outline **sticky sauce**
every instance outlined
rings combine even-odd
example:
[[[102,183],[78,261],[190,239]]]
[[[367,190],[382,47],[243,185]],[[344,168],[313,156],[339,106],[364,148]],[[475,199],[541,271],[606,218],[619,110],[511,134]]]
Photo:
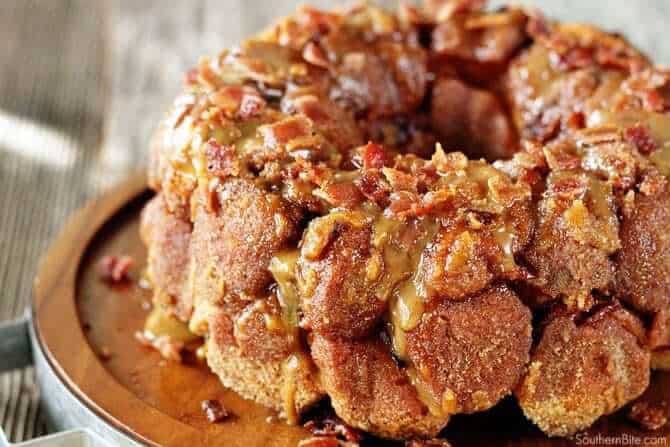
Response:
[[[426,291],[422,285],[421,270],[421,260],[427,246],[439,229],[439,223],[429,219],[407,222],[388,218],[380,214],[376,219],[373,229],[373,245],[381,252],[384,266],[382,278],[377,287],[377,294],[379,299],[390,300],[388,319],[392,346],[395,356],[407,362],[406,341],[406,332],[416,327],[419,323],[423,314]]]
[[[297,425],[300,421],[298,403],[297,398],[298,384],[301,374],[311,374],[313,369],[311,360],[303,351],[297,351],[286,358],[282,364],[283,380],[282,386],[280,392],[283,404],[283,408],[282,415],[290,425]]]
[[[392,306],[392,318],[395,326],[397,326],[403,331],[409,331],[418,325],[423,314],[424,301],[424,297],[420,296],[418,289],[413,280],[408,280],[397,288],[395,294],[395,299]]]
[[[160,306],[155,306],[146,318],[145,323],[144,330],[156,337],[167,336],[171,341],[187,343],[198,340],[200,337],[189,330],[187,324],[179,320]]]
[[[299,340],[298,316],[298,312],[300,304],[300,298],[296,282],[295,271],[296,265],[299,255],[299,250],[296,248],[279,252],[276,256],[271,259],[269,269],[277,284],[278,290],[278,298],[282,313],[282,324],[289,338],[289,341],[292,346],[297,346]]]
[[[448,390],[444,395],[443,399],[437,399],[434,394],[429,388],[421,377],[419,371],[413,366],[406,367],[406,372],[410,382],[416,391],[418,399],[426,406],[431,415],[442,418],[447,417],[455,412],[457,405],[452,391]]]
[[[526,63],[521,76],[524,77],[533,90],[532,94],[538,96],[546,96],[553,87],[552,81],[557,75],[551,64],[548,52],[542,45],[533,45],[528,52]]]
[[[314,368],[310,358],[305,354],[301,342],[298,315],[300,304],[300,295],[298,291],[296,275],[296,267],[300,251],[296,248],[280,251],[271,261],[269,268],[277,284],[277,295],[281,310],[281,320],[273,320],[269,324],[281,325],[282,330],[286,332],[292,351],[282,363],[282,373],[283,381],[280,391],[283,409],[282,414],[290,425],[299,424],[299,413],[296,398],[300,374],[314,374]]]
[[[496,240],[502,250],[503,257],[502,264],[503,271],[507,272],[515,270],[517,267],[514,257],[514,245],[516,237],[513,231],[508,228],[508,224],[504,223],[503,225],[499,226],[495,232],[493,233]]]
[[[289,424],[294,425],[299,422],[298,412],[296,406],[297,380],[298,371],[300,362],[297,355],[291,355],[283,362],[283,377],[284,381],[281,388],[281,394],[283,405],[283,412],[286,419]]]

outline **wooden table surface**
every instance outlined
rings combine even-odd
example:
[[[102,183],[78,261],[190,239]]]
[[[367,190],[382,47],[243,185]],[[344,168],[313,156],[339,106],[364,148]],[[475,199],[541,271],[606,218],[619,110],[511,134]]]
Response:
[[[277,15],[290,13],[301,0],[199,0],[188,2],[118,0],[108,1],[76,0],[1,0],[0,5],[0,205],[0,321],[20,316],[28,302],[38,259],[72,211],[110,185],[122,180],[130,170],[142,169],[145,158],[145,146],[152,129],[179,88],[183,71],[196,63],[199,54],[210,54],[241,40],[246,35],[265,26]],[[622,31],[659,62],[670,64],[670,43],[666,43],[666,24],[670,18],[670,3],[666,0],[528,0],[524,3],[539,6],[551,15],[565,19],[594,22],[607,28]],[[12,441],[21,441],[46,432],[31,368],[0,375],[0,422]],[[307,0],[312,4],[334,7],[338,2]]]

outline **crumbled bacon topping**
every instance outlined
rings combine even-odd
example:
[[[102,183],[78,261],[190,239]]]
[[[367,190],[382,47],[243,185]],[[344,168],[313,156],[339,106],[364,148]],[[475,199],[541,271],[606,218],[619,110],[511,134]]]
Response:
[[[134,263],[132,257],[123,255],[125,256],[106,255],[99,261],[98,268],[100,278],[105,281],[111,283],[119,283],[128,280],[130,270]]]
[[[277,148],[286,144],[293,140],[312,135],[312,126],[308,119],[299,115],[293,116],[272,124],[261,126],[258,131],[264,139],[266,146],[273,148]]]
[[[320,191],[319,196],[326,200],[331,205],[334,207],[338,207],[353,208],[357,205],[363,202],[364,198],[360,191],[353,183],[346,182],[344,183],[335,183],[324,186]]]
[[[364,147],[362,153],[363,165],[364,169],[380,169],[384,167],[389,161],[389,157],[387,153],[384,148],[380,145],[370,142]]]
[[[392,188],[397,191],[412,191],[416,192],[418,187],[418,181],[416,176],[410,174],[393,168],[386,168],[385,166],[382,170],[384,176]]]
[[[622,84],[622,89],[626,92],[639,100],[643,108],[649,111],[660,113],[664,113],[670,110],[670,70],[661,69],[654,67],[632,73],[634,74]]]
[[[648,155],[657,150],[658,146],[655,140],[651,135],[650,130],[648,125],[638,124],[637,125],[626,128],[624,134],[625,139],[631,144],[638,149],[639,152],[644,155]]]
[[[357,185],[362,194],[369,200],[378,204],[382,204],[387,198],[391,190],[389,185],[385,181],[379,171],[367,171],[362,174],[356,182]]]
[[[221,145],[212,139],[206,143],[205,154],[207,165],[207,170],[211,175],[225,177],[239,175],[240,171],[239,160],[236,154],[235,146]]]
[[[219,400],[203,400],[201,403],[201,408],[206,415],[207,419],[210,423],[217,423],[222,421],[228,418],[229,414],[227,410]]]
[[[218,106],[227,117],[232,118],[238,116],[243,119],[247,119],[255,116],[259,114],[266,104],[265,100],[261,97],[257,90],[250,87],[244,86],[229,85],[221,88],[210,95],[210,100],[214,105]]]
[[[340,438],[345,441],[352,442],[359,442],[363,439],[361,433],[357,430],[345,424],[340,418],[335,416],[325,418],[319,421],[311,420],[304,425],[314,436],[321,437],[329,437]]]
[[[628,414],[629,419],[635,422],[646,430],[652,431],[657,430],[666,425],[667,421],[667,417],[665,409],[659,405],[654,405],[647,402],[636,402],[631,408]]]
[[[553,54],[551,61],[556,68],[563,71],[569,71],[596,66],[632,72],[640,70],[645,64],[644,58],[637,52],[631,48],[621,39],[614,35],[600,32],[587,27],[583,28],[585,32],[581,33],[579,37],[563,32],[560,28],[539,15],[531,17],[527,25],[526,30],[530,36],[544,44]]]

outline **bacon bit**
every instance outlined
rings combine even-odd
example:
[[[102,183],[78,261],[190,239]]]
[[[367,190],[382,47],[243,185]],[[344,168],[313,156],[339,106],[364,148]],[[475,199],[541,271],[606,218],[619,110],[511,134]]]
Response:
[[[314,192],[333,206],[338,207],[353,208],[364,200],[364,198],[357,186],[351,183],[333,183],[325,186],[320,190]]]
[[[662,96],[658,92],[654,90],[649,90],[651,91],[642,92],[641,96],[646,109],[659,113],[665,112],[666,106],[665,101]]]
[[[129,272],[134,263],[132,257],[128,256],[119,256],[109,255],[103,257],[98,264],[99,275],[102,280],[111,283],[118,283],[123,282],[129,279]]]
[[[356,184],[364,196],[368,199],[378,204],[385,202],[390,192],[390,186],[383,180],[379,171],[365,171],[356,182]]]
[[[326,54],[322,48],[317,44],[313,42],[308,42],[304,48],[302,52],[302,57],[308,62],[312,64],[326,69],[330,67],[330,62]]]
[[[209,100],[215,105],[221,108],[227,115],[232,116],[238,109],[241,103],[244,91],[242,86],[232,85],[234,86],[226,86],[219,89],[211,94]]]
[[[217,400],[203,400],[201,403],[201,409],[204,411],[208,421],[211,423],[218,423],[226,419],[230,416],[228,412],[221,402]]]
[[[621,142],[622,138],[619,129],[613,126],[605,126],[601,127],[586,129],[579,133],[577,143],[580,147],[589,146],[594,146],[602,144]]]
[[[238,112],[238,116],[243,119],[247,119],[259,115],[266,105],[266,102],[263,98],[256,94],[245,94],[242,99]]]
[[[240,167],[236,155],[235,146],[221,145],[214,139],[210,139],[206,144],[205,155],[207,163],[207,169],[210,174],[222,177],[235,176],[239,175]]]
[[[495,176],[489,177],[488,184],[490,197],[492,197],[496,202],[509,204],[519,200],[529,199],[531,195],[531,191],[528,185],[521,183],[514,183],[506,176],[498,175],[500,176]]]
[[[182,342],[172,340],[166,335],[156,337],[153,333],[146,331],[142,332],[138,331],[135,335],[136,340],[143,346],[152,348],[159,352],[164,359],[181,363],[182,359],[181,352],[184,347],[184,343]]]
[[[667,417],[664,408],[659,405],[653,405],[647,402],[637,402],[630,409],[628,416],[630,420],[640,425],[643,429],[651,431],[658,430],[667,424]]]
[[[370,142],[363,148],[363,165],[364,169],[380,169],[384,167],[390,160],[389,159],[390,157],[382,146],[371,142]]]
[[[321,437],[331,437],[335,438],[339,437],[348,442],[359,442],[363,439],[361,433],[357,430],[347,425],[339,418],[335,416],[331,416],[319,421],[311,420],[304,424],[304,427],[309,430],[314,436]]]
[[[406,442],[405,447],[451,447],[451,444],[447,440],[443,439],[433,439],[429,440],[414,440]]]
[[[431,212],[435,209],[440,207],[454,199],[454,194],[450,191],[446,189],[442,189],[435,191],[430,191],[425,194],[424,195],[421,200],[421,207],[416,210],[421,214],[427,214]]]
[[[594,64],[595,60],[594,48],[575,47],[562,54],[560,54],[555,64],[557,68],[564,71],[568,71],[586,68]]]
[[[387,212],[402,218],[413,216],[417,216],[425,213],[421,199],[417,194],[405,191],[391,193],[389,206],[387,208]]]
[[[264,139],[266,147],[276,148],[286,144],[295,139],[308,136],[312,134],[312,127],[310,122],[307,118],[300,116],[293,116],[272,124],[260,126],[258,130],[261,135]]]
[[[582,196],[587,191],[587,186],[582,178],[572,177],[555,180],[551,183],[550,188],[553,193],[558,197],[569,200]]]
[[[305,95],[297,98],[293,101],[293,108],[298,112],[303,114],[316,123],[325,123],[333,120],[322,104],[318,97],[314,95]]]
[[[580,167],[581,163],[581,158],[577,155],[562,152],[559,151],[555,152],[547,152],[546,158],[550,169],[555,170],[565,170],[576,169]]]
[[[405,191],[416,192],[418,188],[418,181],[416,177],[402,171],[392,168],[383,167],[382,171],[385,177],[394,191]]]
[[[615,36],[605,34],[590,38],[586,36],[589,41],[584,41],[578,37],[570,36],[555,30],[552,24],[540,16],[533,15],[530,19],[526,28],[529,35],[546,46],[552,53],[551,61],[555,68],[563,71],[567,71],[589,67],[596,66],[634,72],[638,71],[645,65],[644,58]]]
[[[586,124],[586,118],[584,113],[580,111],[574,111],[568,116],[567,120],[567,124],[569,128],[578,130],[584,128]]]
[[[265,101],[255,89],[245,86],[225,86],[212,93],[209,98],[212,103],[220,108],[227,117],[232,118],[236,116],[245,119],[258,115],[266,105]]]
[[[642,155],[649,155],[658,149],[657,143],[651,135],[649,126],[644,124],[639,124],[625,129],[624,134],[624,138],[638,150]]]
[[[551,170],[563,170],[576,169],[580,167],[582,161],[580,156],[574,153],[569,152],[563,145],[559,144],[560,145],[554,145],[547,147],[544,151],[547,164]]]

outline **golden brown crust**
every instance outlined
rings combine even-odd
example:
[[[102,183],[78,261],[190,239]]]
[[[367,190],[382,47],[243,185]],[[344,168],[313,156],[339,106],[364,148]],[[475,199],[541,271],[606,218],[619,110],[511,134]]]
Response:
[[[528,361],[531,342],[531,315],[529,310],[520,302],[515,293],[503,285],[487,289],[463,302],[444,302],[425,314],[418,326],[406,334],[408,357],[437,401],[452,406],[452,412],[471,413],[488,409],[509,393],[518,382]]]
[[[161,305],[172,305],[177,316],[185,322],[190,318],[190,310],[188,306],[184,306],[183,287],[187,277],[188,271],[190,241],[192,229],[191,223],[183,220],[168,211],[162,194],[157,194],[145,207],[142,212],[140,230],[144,243],[149,247],[148,258],[148,275],[154,288],[154,303]]]
[[[558,317],[545,327],[541,340],[533,352],[527,374],[515,392],[524,413],[546,433],[552,436],[568,436],[591,425],[599,417],[613,412],[640,395],[648,385],[650,354],[640,346],[637,337],[626,330],[612,313],[625,311],[620,309],[612,311],[606,309],[578,326],[568,317]]]
[[[571,307],[586,310],[591,306],[591,295],[593,291],[607,292],[614,278],[614,266],[609,257],[618,249],[618,222],[614,209],[614,198],[608,185],[585,173],[574,171],[554,171],[547,178],[547,188],[538,204],[537,230],[533,239],[524,253],[525,258],[532,268],[535,277],[528,282],[553,299],[561,299]]]
[[[266,193],[250,180],[232,178],[225,181],[212,192],[214,203],[209,211],[206,205],[199,205],[195,212],[192,242],[192,251],[195,259],[203,259],[204,263],[196,266],[196,270],[205,274],[209,270],[210,275],[220,280],[221,294],[242,296],[242,299],[263,295],[273,278],[268,270],[270,259],[279,251],[296,238],[296,218],[290,208],[278,195]]]
[[[334,408],[338,415],[355,427],[394,439],[435,436],[448,422],[449,416],[433,416],[419,399],[416,391],[405,374],[393,360],[386,345],[381,340],[367,339],[354,341],[332,340],[316,335],[311,344],[312,355],[320,370],[324,388],[330,397]]]
[[[621,234],[622,249],[617,256],[618,269],[617,274],[617,293],[624,300],[641,311],[655,313],[668,309],[670,302],[670,235],[670,192],[666,189],[652,196],[636,194],[633,211],[622,219]]]

